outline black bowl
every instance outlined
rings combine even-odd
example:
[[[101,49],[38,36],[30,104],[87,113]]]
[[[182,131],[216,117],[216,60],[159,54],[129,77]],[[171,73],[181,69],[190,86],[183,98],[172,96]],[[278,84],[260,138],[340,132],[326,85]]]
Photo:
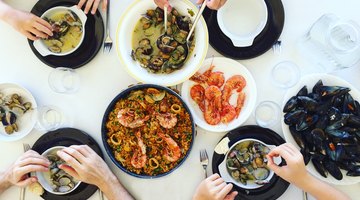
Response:
[[[126,89],[116,96],[111,102],[107,108],[104,115],[102,122],[101,132],[102,134],[102,140],[106,151],[110,158],[116,166],[126,173],[133,176],[140,178],[144,178],[148,179],[161,177],[169,174],[179,167],[186,159],[190,153],[190,152],[192,148],[195,136],[195,126],[193,118],[189,109],[185,102],[182,99],[177,93],[170,89],[169,88],[158,85],[150,84],[139,84]],[[137,174],[128,170],[117,161],[114,156],[111,148],[107,142],[107,133],[106,122],[110,112],[112,111],[116,103],[117,102],[121,99],[125,98],[129,95],[131,91],[144,89],[145,88],[155,88],[160,90],[164,90],[169,93],[177,97],[182,103],[184,107],[189,114],[192,126],[192,140],[189,149],[183,159],[174,168],[167,172],[153,176],[141,174]]]

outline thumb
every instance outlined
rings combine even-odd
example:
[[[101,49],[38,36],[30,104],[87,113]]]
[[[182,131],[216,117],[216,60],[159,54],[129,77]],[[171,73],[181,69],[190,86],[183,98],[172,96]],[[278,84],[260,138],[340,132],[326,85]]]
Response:
[[[224,200],[234,200],[238,193],[237,191],[234,191],[232,192],[226,196]]]
[[[70,175],[75,178],[79,180],[79,176],[77,172],[76,173],[75,169],[70,166],[65,164],[61,164],[60,166],[59,164],[59,168],[63,170]]]
[[[269,155],[265,156],[267,157],[267,161],[268,159],[267,165],[270,169],[274,171],[274,173],[278,174],[278,176],[281,170],[281,167],[280,167],[274,163],[273,159]]]
[[[31,177],[27,178],[25,180],[19,181],[16,185],[20,187],[25,187],[29,185],[34,182],[37,182],[37,178],[35,177]]]

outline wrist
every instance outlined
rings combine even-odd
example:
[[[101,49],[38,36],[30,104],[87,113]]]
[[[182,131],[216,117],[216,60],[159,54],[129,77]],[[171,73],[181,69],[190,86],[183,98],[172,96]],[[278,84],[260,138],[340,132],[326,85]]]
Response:
[[[10,180],[10,174],[6,171],[4,172],[0,172],[0,191],[7,190],[5,189],[9,188],[12,184]]]
[[[11,18],[14,12],[14,9],[8,5],[0,1],[0,19],[6,22],[8,22]]]
[[[316,179],[311,175],[308,173],[304,174],[306,175],[301,176],[301,179],[297,180],[299,181],[294,182],[294,186],[295,185],[300,188],[301,188],[306,191],[309,187],[311,187],[312,184],[315,183],[314,181],[318,180]]]

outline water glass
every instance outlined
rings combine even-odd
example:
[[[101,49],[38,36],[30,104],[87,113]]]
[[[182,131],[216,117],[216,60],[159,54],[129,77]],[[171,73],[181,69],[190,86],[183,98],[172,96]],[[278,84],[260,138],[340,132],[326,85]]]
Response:
[[[299,44],[300,51],[304,54],[306,58],[321,68],[322,71],[327,72],[331,72],[352,66],[360,60],[360,26],[355,22],[350,20],[346,21],[342,20],[333,14],[325,14],[318,19],[312,26],[304,38],[302,38]]]
[[[293,86],[299,81],[301,72],[299,68],[296,64],[291,61],[284,61],[279,63],[274,66],[271,72],[271,77],[275,85],[284,89],[289,88]]]
[[[255,110],[255,119],[257,124],[262,127],[268,128],[274,125],[279,121],[280,117],[280,108],[278,104],[272,101],[264,101],[260,103],[259,103]]]
[[[50,105],[46,105],[46,106],[39,107],[36,111],[35,117],[37,118],[37,122],[35,128],[42,131],[49,131],[57,129],[64,125],[65,119],[64,115],[62,111],[62,110],[55,106]]]
[[[80,79],[79,75],[75,72],[75,70],[69,68],[59,67],[60,68],[55,68],[50,74],[48,80],[51,89],[56,92],[59,93],[73,93],[77,92],[80,86]]]

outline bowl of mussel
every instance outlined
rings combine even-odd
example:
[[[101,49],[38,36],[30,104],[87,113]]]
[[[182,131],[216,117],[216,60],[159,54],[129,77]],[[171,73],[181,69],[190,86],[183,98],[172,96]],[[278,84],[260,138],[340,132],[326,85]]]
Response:
[[[71,7],[58,6],[51,8],[42,14],[41,18],[47,21],[52,27],[53,35],[43,39],[35,40],[33,44],[36,50],[43,56],[53,55],[56,56],[64,56],[72,53],[78,49],[82,42],[84,38],[85,34],[85,25],[87,18],[84,12],[75,5]]]
[[[140,82],[157,84],[168,86],[175,85],[185,81],[195,73],[200,67],[206,56],[208,47],[208,32],[206,24],[203,18],[201,17],[195,28],[193,34],[189,35],[190,29],[192,28],[195,16],[194,12],[197,12],[197,8],[189,0],[173,1],[169,1],[173,8],[167,12],[167,23],[165,27],[164,23],[166,13],[152,1],[144,1],[138,0],[131,4],[121,18],[117,30],[116,46],[118,55],[128,73]]]
[[[57,151],[61,150],[66,147],[62,146],[55,146],[48,149],[44,152],[41,154],[49,160],[51,164],[50,163],[49,170],[46,172],[36,172],[36,175],[40,184],[41,184],[44,189],[50,193],[58,195],[62,195],[70,193],[73,191],[80,185],[81,181],[76,180],[76,179],[68,174],[63,170],[59,168],[60,165],[65,164],[67,164],[58,156],[57,155]]]
[[[248,138],[239,141],[235,143],[228,149],[227,149],[224,161],[219,165],[219,171],[221,176],[226,182],[230,182],[242,188],[247,189],[254,189],[259,188],[268,183],[270,183],[271,178],[274,176],[274,172],[267,167],[267,160],[266,156],[270,150],[276,146],[274,145],[269,145],[259,140]],[[274,163],[279,164],[281,163],[281,157],[274,157]]]

